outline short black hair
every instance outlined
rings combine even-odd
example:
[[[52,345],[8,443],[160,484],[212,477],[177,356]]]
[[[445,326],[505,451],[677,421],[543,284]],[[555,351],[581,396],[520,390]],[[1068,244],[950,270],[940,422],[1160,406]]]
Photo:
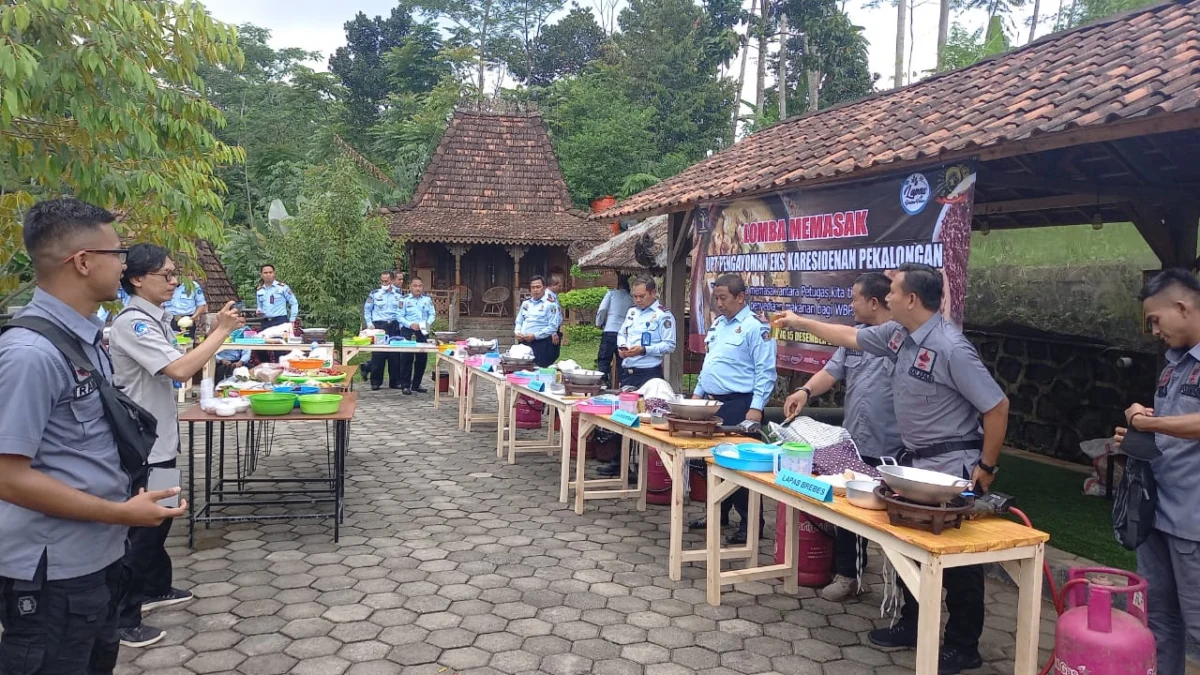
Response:
[[[265,263],[260,266],[260,273],[268,267],[270,267],[274,272],[276,268],[274,265],[270,263]]]
[[[890,291],[891,282],[885,274],[878,272],[868,272],[860,276],[855,280],[854,285],[860,287],[861,293],[867,300],[874,299],[878,301],[882,307],[887,308],[888,304],[886,298]]]
[[[624,290],[628,291],[630,289],[629,276],[624,274],[618,274],[617,279],[617,289]]]
[[[550,278],[551,286],[555,283],[565,283],[565,278],[563,274],[559,273],[551,273]]]
[[[647,291],[655,291],[657,288],[655,280],[652,276],[642,274],[631,278],[630,285],[632,289],[632,286],[641,285],[645,287]]]
[[[1200,281],[1190,271],[1180,268],[1172,268],[1163,271],[1154,276],[1141,290],[1137,300],[1142,301],[1160,294],[1173,287],[1181,287],[1200,297]]]
[[[122,274],[121,285],[130,296],[134,295],[136,290],[132,283],[133,278],[141,277],[158,270],[164,266],[169,255],[167,249],[153,244],[137,244],[129,249],[126,262],[126,268]]]
[[[393,279],[396,277],[395,276],[394,272],[389,270],[379,272],[381,276],[385,276],[386,275],[389,279]]]
[[[531,285],[535,282],[541,282],[544,286],[546,285],[544,276],[539,275],[535,275],[529,279],[529,284]]]
[[[105,224],[110,224],[116,220],[115,216],[107,210],[86,202],[72,198],[49,199],[38,203],[26,212],[23,223],[23,242],[28,253],[34,258],[44,257],[52,246],[70,235],[96,229]]]
[[[736,274],[724,274],[716,279],[713,285],[714,289],[718,287],[725,287],[732,295],[736,296],[745,293],[746,289],[745,283],[742,277]]]
[[[940,310],[943,294],[943,280],[942,273],[936,268],[921,263],[907,263],[898,267],[895,271],[905,274],[902,287],[905,292],[915,294],[924,308],[935,312]]]

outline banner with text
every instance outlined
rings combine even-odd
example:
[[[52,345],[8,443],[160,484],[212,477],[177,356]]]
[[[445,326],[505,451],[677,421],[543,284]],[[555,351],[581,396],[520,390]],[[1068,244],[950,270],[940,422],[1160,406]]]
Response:
[[[798,190],[704,206],[696,212],[691,289],[692,324],[689,345],[695,352],[703,350],[703,336],[715,316],[711,301],[712,284],[721,274],[738,273],[746,282],[748,303],[763,317],[788,308],[796,313],[853,325],[851,302],[853,281],[864,272],[889,270],[908,262],[925,263],[943,270],[946,283],[943,310],[958,326],[962,324],[975,178],[975,163],[963,163],[895,174],[858,182]],[[835,349],[811,335],[784,331],[778,333],[778,367],[807,372],[819,371]]]

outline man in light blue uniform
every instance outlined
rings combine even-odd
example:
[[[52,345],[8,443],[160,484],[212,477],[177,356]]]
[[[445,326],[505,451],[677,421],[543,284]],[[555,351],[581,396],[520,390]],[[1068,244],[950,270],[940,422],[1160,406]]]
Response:
[[[207,305],[203,289],[194,282],[189,292],[186,284],[180,283],[175,289],[171,299],[164,306],[171,317],[170,324],[173,330],[181,332],[194,339],[196,334],[197,327],[207,315]],[[185,331],[180,327],[179,320],[185,316],[192,318],[192,324]]]
[[[235,368],[247,365],[251,357],[251,350],[226,349],[216,353],[216,382],[220,382],[229,377]],[[245,327],[236,330],[230,335],[230,339],[234,340],[243,336]]]
[[[405,300],[403,292],[395,285],[392,272],[387,271],[380,274],[380,288],[375,289],[368,295],[363,312],[366,326],[377,329],[384,330],[389,338],[402,336],[400,320]],[[389,373],[389,388],[394,389],[401,389],[401,369],[402,354],[376,352],[372,354],[369,368],[372,391],[380,389],[383,381],[383,371],[386,365]]]
[[[432,298],[423,294],[423,281],[419,277],[413,279],[410,285],[410,295],[402,301],[402,307],[399,319],[401,337],[421,343],[427,342],[436,314]],[[427,394],[427,390],[420,385],[427,365],[428,355],[424,353],[417,354],[404,353],[400,355],[399,382],[403,394],[408,395],[414,392]]]
[[[1155,434],[1155,443],[1162,454],[1151,465],[1158,493],[1152,532],[1137,549],[1137,570],[1149,583],[1146,607],[1157,650],[1157,673],[1164,675],[1183,675],[1187,669],[1186,646],[1188,636],[1200,642],[1200,516],[1200,490],[1196,490],[1196,476],[1200,474],[1200,394],[1200,283],[1188,270],[1172,269],[1155,276],[1139,294],[1155,335],[1167,345],[1166,366],[1160,376],[1152,410],[1135,403],[1126,412],[1127,424],[1136,430]],[[1116,441],[1121,442],[1127,429],[1118,428]]]
[[[720,415],[725,425],[736,425],[748,419],[762,423],[764,409],[774,389],[776,381],[776,343],[770,336],[770,328],[756,317],[746,303],[746,287],[743,279],[735,274],[725,274],[715,281],[712,293],[715,308],[719,314],[705,337],[705,358],[693,396],[697,398],[709,398],[723,402]],[[722,524],[728,524],[730,510],[737,510],[741,519],[738,530],[726,539],[731,546],[744,544],[747,536],[749,491],[743,488],[738,490],[722,503]],[[707,527],[706,518],[691,523],[692,527]]]
[[[256,291],[256,313],[263,318],[259,330],[295,321],[299,312],[298,302],[292,290],[286,284],[276,281],[274,265],[268,263],[261,266],[260,270],[261,282]],[[279,352],[267,351],[263,360],[274,363],[278,361]]]
[[[518,341],[529,346],[534,352],[535,363],[540,367],[548,367],[554,363],[553,338],[561,324],[561,312],[557,304],[548,298],[544,278],[539,275],[531,278],[530,283],[531,298],[522,303],[515,321],[515,334]]]
[[[617,335],[633,302],[630,294],[628,278],[624,275],[619,275],[617,289],[610,289],[605,295],[596,313],[596,326],[602,330],[601,340],[597,357],[597,369],[604,373],[604,381],[606,385],[611,381],[612,364],[617,351]]]
[[[122,309],[129,303],[129,297],[122,287],[117,292],[117,299],[121,304]],[[102,321],[106,322],[111,315],[109,311],[102,306],[101,305],[97,311],[96,316]]]

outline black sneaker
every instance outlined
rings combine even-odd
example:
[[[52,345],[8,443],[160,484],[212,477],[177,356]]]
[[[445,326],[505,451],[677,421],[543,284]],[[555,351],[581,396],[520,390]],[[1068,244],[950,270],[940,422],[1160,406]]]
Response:
[[[136,627],[130,628],[124,628],[119,630],[120,645],[125,647],[134,648],[148,647],[160,641],[165,638],[166,631],[143,624]]]
[[[707,527],[707,517],[701,517],[688,523],[688,528],[692,530],[705,530]],[[722,517],[720,523],[721,527],[728,527],[730,523],[727,517]]]
[[[416,387],[411,390],[415,393],[421,394],[425,394],[428,393],[428,389],[427,389],[423,387]]]
[[[157,609],[182,604],[190,601],[194,598],[191,592],[174,588],[172,588],[165,594],[160,596],[148,597],[143,601],[142,608],[143,613]]]
[[[601,464],[597,469],[597,475],[604,477],[617,477],[620,473],[620,462],[611,462],[609,463]]]
[[[371,386],[371,390],[373,391],[377,391],[382,388],[380,387],[383,385],[376,384],[372,384]]]
[[[971,650],[956,646],[944,646],[940,654],[938,671],[939,675],[956,675],[965,670],[974,670],[982,667],[983,661],[977,649]]]
[[[407,396],[412,394],[412,390],[408,388],[403,388],[402,390],[402,394]]]
[[[898,623],[893,626],[877,629],[870,632],[869,640],[873,645],[884,648],[915,648],[917,643],[917,633],[915,629]]]

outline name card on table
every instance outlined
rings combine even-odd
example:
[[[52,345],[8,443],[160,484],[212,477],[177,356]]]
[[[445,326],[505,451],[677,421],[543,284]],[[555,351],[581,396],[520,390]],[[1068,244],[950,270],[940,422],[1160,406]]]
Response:
[[[789,470],[781,470],[776,476],[775,480],[776,484],[787,488],[820,502],[832,502],[834,493],[832,484],[825,481]]]
[[[640,419],[638,415],[629,411],[617,410],[611,414],[611,419],[616,422],[625,426],[633,428],[640,426]]]
[[[545,389],[545,382],[540,380],[534,380],[529,382],[527,386],[530,390],[537,392],[543,392]]]

